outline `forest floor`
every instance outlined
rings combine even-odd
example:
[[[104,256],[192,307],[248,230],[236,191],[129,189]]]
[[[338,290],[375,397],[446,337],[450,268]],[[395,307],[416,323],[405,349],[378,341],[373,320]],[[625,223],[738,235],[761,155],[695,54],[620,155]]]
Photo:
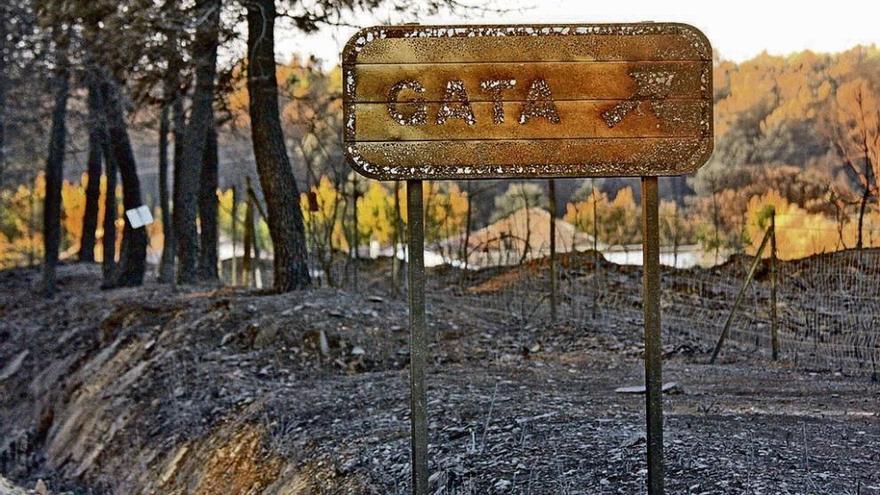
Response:
[[[140,288],[98,292],[100,269],[92,266],[68,265],[59,268],[59,295],[51,301],[38,297],[39,270],[26,268],[0,272],[0,474],[29,489],[41,478],[55,492],[102,494],[406,494],[409,479],[408,334],[405,298],[388,294],[381,267],[367,267],[359,290],[321,289],[275,296],[238,288],[184,288],[175,292],[152,281]],[[601,321],[553,325],[514,324],[479,305],[479,295],[458,299],[454,288],[432,285],[428,309],[430,336],[429,396],[431,479],[433,494],[639,494],[645,486],[644,396],[616,393],[615,388],[643,384],[641,321],[609,311]],[[695,342],[665,347],[664,381],[679,384],[665,399],[666,484],[671,494],[787,494],[880,495],[880,386],[868,377],[810,372],[730,347],[720,365],[706,365],[708,349]],[[638,293],[639,272],[629,269],[615,275]]]

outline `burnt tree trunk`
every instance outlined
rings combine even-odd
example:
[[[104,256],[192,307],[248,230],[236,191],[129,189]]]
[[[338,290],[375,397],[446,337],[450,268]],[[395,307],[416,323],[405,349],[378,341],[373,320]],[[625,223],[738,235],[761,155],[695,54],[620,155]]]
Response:
[[[172,154],[172,179],[173,187],[171,191],[175,191],[179,182],[179,175],[182,169],[183,151],[183,138],[185,130],[185,112],[183,102],[183,91],[178,88],[171,105],[171,135],[173,139]],[[168,207],[169,222],[168,229],[164,230],[165,238],[163,248],[163,256],[167,250],[167,265],[163,267],[164,281],[174,283],[176,278],[175,269],[177,247],[176,232],[174,227],[173,212],[175,206],[172,200]]]
[[[61,230],[60,220],[62,204],[61,192],[66,141],[66,117],[69,92],[69,71],[66,41],[60,41],[57,49],[56,72],[54,78],[55,99],[52,114],[52,121],[49,146],[45,169],[46,189],[43,216],[44,255],[43,278],[43,294],[50,298],[56,291],[56,268],[60,246]]]
[[[107,133],[110,151],[121,176],[124,210],[138,208],[142,203],[142,198],[136,163],[127,130],[118,82],[106,78],[103,92],[107,121]],[[145,273],[147,239],[145,227],[134,229],[126,217],[125,221],[119,262],[112,285],[118,287],[142,285]]]
[[[94,103],[96,109],[94,125],[96,126],[98,145],[103,157],[105,182],[104,212],[102,223],[102,251],[103,255],[102,264],[102,289],[113,287],[116,271],[116,236],[117,232],[116,223],[118,216],[118,205],[116,196],[118,169],[110,144],[107,131],[105,91],[103,77],[100,71],[96,70],[92,74],[94,78],[95,90],[96,88]]]
[[[274,247],[274,289],[280,292],[309,287],[310,277],[307,267],[307,254],[302,213],[299,202],[300,195],[286,150],[280,122],[274,51],[274,23],[276,14],[274,0],[253,0],[247,2],[248,46],[249,55],[247,76],[252,138],[256,164],[267,207],[268,223]]]
[[[174,276],[174,252],[173,243],[169,241],[173,238],[171,220],[168,174],[169,169],[168,156],[169,112],[170,108],[166,104],[161,110],[159,123],[158,162],[158,185],[162,227],[163,231],[163,249],[161,257],[158,278],[160,283],[170,283]]]
[[[103,228],[102,248],[103,252],[102,269],[102,283],[101,288],[109,288],[113,286],[116,272],[116,239],[117,201],[116,195],[117,181],[117,169],[114,158],[111,153],[109,143],[105,140],[106,136],[102,136],[102,145],[104,150],[106,186],[105,197],[105,211],[102,224]]]
[[[200,227],[200,245],[198,269],[200,279],[204,281],[215,281],[219,279],[217,270],[218,254],[218,199],[217,195],[218,181],[218,151],[217,134],[215,126],[211,125],[208,130],[202,165],[198,203]]]
[[[180,168],[175,177],[174,192],[174,210],[173,217],[178,260],[178,283],[195,283],[198,278],[198,268],[199,242],[196,222],[199,192],[199,184],[209,127],[214,125],[212,107],[213,103],[219,31],[220,0],[198,0],[195,7],[197,18],[202,19],[197,28],[192,49],[192,56],[195,66],[196,80],[192,98],[191,114],[184,135]]]
[[[9,14],[9,8],[3,7],[0,13],[0,186],[2,186],[6,165],[5,142],[6,106],[7,80],[7,75],[8,69],[6,61],[6,49],[7,45],[6,41],[7,35],[7,19],[12,18]]]
[[[90,69],[87,76],[88,82],[88,149],[86,199],[79,255],[79,262],[95,262],[94,252],[96,241],[96,232],[98,221],[100,194],[100,181],[102,170],[102,160],[103,146],[100,125],[101,114],[100,101],[100,87],[94,70]]]

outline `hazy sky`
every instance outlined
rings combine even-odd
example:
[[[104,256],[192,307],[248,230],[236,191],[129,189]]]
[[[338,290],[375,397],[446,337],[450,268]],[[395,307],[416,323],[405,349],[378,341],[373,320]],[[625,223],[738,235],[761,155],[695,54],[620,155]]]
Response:
[[[705,32],[723,58],[740,61],[750,58],[765,50],[772,54],[785,54],[806,49],[817,51],[840,51],[858,44],[880,44],[880,0],[808,0],[794,1],[772,0],[728,0],[713,2],[709,0],[685,0],[671,1],[649,0],[496,0],[495,6],[511,9],[520,8],[525,10],[498,14],[492,13],[480,18],[465,18],[447,13],[418,19],[423,24],[464,23],[581,23],[604,22],[673,21],[691,23]],[[280,59],[286,60],[295,52],[315,55],[331,66],[337,63],[344,42],[357,30],[353,28],[331,28],[310,36],[296,35],[292,30],[278,29],[277,48]],[[354,22],[363,26],[400,22],[410,22],[414,20],[389,17],[388,11],[381,10],[357,16]]]

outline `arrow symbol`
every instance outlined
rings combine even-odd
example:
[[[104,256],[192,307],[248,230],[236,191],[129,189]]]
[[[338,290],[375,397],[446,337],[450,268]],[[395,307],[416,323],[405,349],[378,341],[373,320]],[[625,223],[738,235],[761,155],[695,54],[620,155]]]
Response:
[[[612,128],[619,124],[623,119],[640,105],[639,99],[649,98],[655,101],[662,100],[668,97],[672,90],[672,84],[676,74],[672,71],[666,70],[656,70],[636,69],[631,71],[630,75],[635,82],[636,88],[633,99],[623,101],[608,110],[601,112],[601,117],[608,127]]]

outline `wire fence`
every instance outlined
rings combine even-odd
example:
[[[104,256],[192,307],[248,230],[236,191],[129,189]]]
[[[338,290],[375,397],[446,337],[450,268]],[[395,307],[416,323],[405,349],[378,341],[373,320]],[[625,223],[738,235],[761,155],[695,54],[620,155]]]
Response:
[[[762,259],[750,283],[746,284],[754,256],[740,253],[728,254],[726,261],[705,269],[698,261],[712,261],[713,252],[701,252],[698,246],[665,246],[660,249],[663,260],[661,283],[662,325],[665,343],[695,345],[707,352],[715,345],[729,318],[729,333],[724,347],[770,357],[772,352],[771,331],[776,322],[779,358],[804,368],[877,376],[880,363],[880,248],[835,250],[847,244],[827,241],[837,232],[799,225],[776,226],[776,238],[783,252],[792,253],[801,248],[811,252],[828,250],[822,254],[777,261],[775,313],[773,309],[771,260]],[[557,254],[555,298],[551,286],[551,273],[547,245],[521,243],[528,253],[507,252],[507,256],[484,256],[488,259],[519,259],[517,265],[506,262],[473,270],[434,271],[434,282],[448,298],[452,286],[458,304],[481,308],[488,317],[514,325],[546,325],[554,321],[576,327],[588,323],[593,327],[618,328],[626,324],[642,324],[641,253],[636,245],[622,251],[606,245],[598,253],[569,242],[568,252]],[[370,254],[338,253],[320,257],[310,252],[308,263],[316,284],[341,286],[356,290],[379,283],[395,294],[404,294],[406,277],[403,263],[392,263],[391,258],[370,259]],[[262,274],[256,278],[239,272],[238,281],[265,286],[271,285],[271,261],[263,259],[258,265]],[[744,291],[740,307],[733,308],[740,290]],[[753,246],[743,246],[739,250],[756,251]]]
[[[877,376],[880,363],[880,249],[852,249],[816,255],[796,260],[778,261],[776,309],[780,359],[811,370],[839,371],[847,374]],[[771,330],[773,325],[771,261],[765,258],[758,264],[754,279],[745,289],[741,306],[734,312],[735,297],[745,284],[753,256],[737,254],[718,266],[709,268],[693,267],[684,269],[664,266],[662,270],[662,324],[665,343],[671,344],[695,344],[705,353],[713,348],[730,317],[730,329],[725,346],[770,358],[772,354]],[[599,252],[565,253],[558,256],[555,322],[575,326],[616,328],[624,324],[640,324],[642,320],[641,297],[641,267],[609,263]],[[459,303],[484,308],[487,313],[510,324],[541,326],[554,321],[549,259],[543,258],[514,267],[485,269],[472,274]]]

